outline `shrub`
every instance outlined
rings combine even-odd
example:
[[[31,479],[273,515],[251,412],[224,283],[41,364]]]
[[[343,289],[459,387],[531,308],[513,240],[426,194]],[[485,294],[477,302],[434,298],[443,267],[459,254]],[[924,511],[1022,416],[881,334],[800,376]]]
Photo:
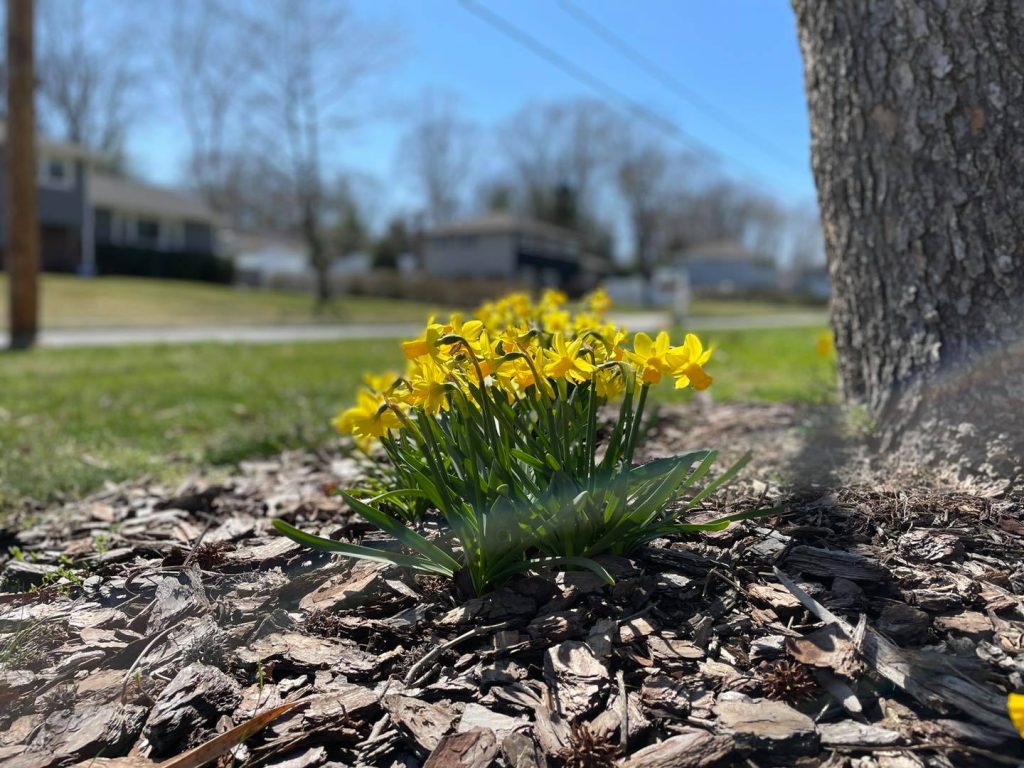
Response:
[[[713,381],[704,369],[711,355],[694,334],[687,335],[681,345],[671,345],[668,333],[632,335],[602,318],[609,302],[603,292],[591,295],[578,315],[566,309],[564,295],[548,291],[536,305],[521,293],[484,305],[470,321],[454,315],[445,323],[430,321],[420,338],[402,343],[408,366],[404,376],[371,377],[353,407],[338,415],[335,425],[365,447],[379,440],[393,465],[395,488],[364,501],[343,493],[352,510],[395,538],[396,549],[374,548],[315,537],[275,519],[276,530],[304,544],[353,557],[382,561],[465,580],[478,595],[518,572],[544,566],[584,567],[612,580],[594,557],[603,553],[624,554],[655,538],[671,534],[725,528],[731,517],[699,525],[682,522],[679,517],[736,474],[746,458],[696,492],[717,457],[714,450],[701,450],[633,466],[650,387],[668,379],[678,388],[706,389]],[[415,516],[426,507],[437,509],[447,526],[447,535],[434,542],[416,530]],[[619,404],[611,428],[599,430],[599,413],[609,402]]]

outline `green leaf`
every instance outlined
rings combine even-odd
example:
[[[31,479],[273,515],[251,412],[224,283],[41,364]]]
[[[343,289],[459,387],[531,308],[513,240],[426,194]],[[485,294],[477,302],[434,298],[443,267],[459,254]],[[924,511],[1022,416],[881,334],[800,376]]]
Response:
[[[271,524],[278,532],[296,542],[317,550],[335,553],[358,559],[380,562],[451,577],[454,571],[439,564],[422,558],[324,538],[305,532],[280,519],[274,519]]]
[[[414,550],[428,560],[453,572],[461,568],[461,564],[449,554],[420,534],[412,530],[400,521],[343,492],[342,496],[352,509],[369,522],[391,535],[402,544]]]
[[[686,510],[691,509],[710,495],[729,482],[748,464],[752,457],[752,452],[747,452],[734,464],[723,473],[710,483],[696,496],[687,504]]]

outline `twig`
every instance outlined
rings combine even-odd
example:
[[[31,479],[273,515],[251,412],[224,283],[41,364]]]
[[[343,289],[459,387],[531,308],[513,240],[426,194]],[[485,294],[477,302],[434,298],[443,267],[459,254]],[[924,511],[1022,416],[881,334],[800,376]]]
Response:
[[[416,680],[421,670],[446,651],[464,641],[488,632],[503,629],[509,626],[511,622],[507,621],[492,625],[476,627],[457,637],[433,648],[420,659],[410,667],[403,681],[404,685],[408,686],[412,681]]]
[[[616,675],[621,706],[620,721],[620,744],[623,754],[628,753],[628,741],[629,711],[626,687],[625,688],[624,672],[620,668]]]
[[[866,617],[862,615],[856,627],[834,614],[801,589],[785,572],[776,567],[774,571],[776,578],[813,614],[823,622],[837,626],[854,645],[862,657],[877,674],[894,684],[926,707],[942,709],[942,705],[948,705],[1005,734],[1018,735],[1007,715],[1004,697],[994,690],[971,680],[959,673],[947,662],[947,669],[940,671],[922,655],[908,653],[867,625]]]

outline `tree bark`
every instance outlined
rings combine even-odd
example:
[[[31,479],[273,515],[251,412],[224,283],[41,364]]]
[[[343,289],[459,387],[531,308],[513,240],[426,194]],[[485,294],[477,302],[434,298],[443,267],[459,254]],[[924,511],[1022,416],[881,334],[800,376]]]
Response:
[[[873,420],[880,448],[939,475],[1009,480],[1019,487],[1024,459],[1024,84],[1024,2],[1020,0],[793,0],[803,57],[812,136],[812,164],[819,197],[833,291],[832,316],[842,394],[847,402],[864,405]]]
[[[11,349],[25,349],[34,345],[38,329],[39,307],[39,274],[40,262],[36,188],[34,44],[34,0],[8,0],[6,42],[8,71],[7,98],[8,117],[5,156],[7,167],[7,270],[9,277],[10,345]]]

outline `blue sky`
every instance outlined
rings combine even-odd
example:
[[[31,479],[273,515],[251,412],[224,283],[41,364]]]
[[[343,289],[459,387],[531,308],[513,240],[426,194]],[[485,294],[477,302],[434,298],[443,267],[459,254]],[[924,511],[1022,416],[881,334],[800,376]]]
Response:
[[[725,166],[736,177],[749,180],[790,204],[813,200],[814,190],[808,159],[809,136],[801,66],[792,11],[785,0],[572,0],[675,76],[690,89],[780,151],[767,152],[733,133],[644,73],[567,14],[557,0],[479,0],[485,5],[620,91],[668,118],[726,159]],[[353,9],[360,17],[394,27],[403,41],[403,54],[384,80],[381,95],[393,105],[414,104],[426,89],[454,94],[462,113],[485,129],[498,124],[526,102],[594,94],[589,89],[492,28],[454,0],[352,0]],[[367,172],[385,181],[395,176],[395,149],[404,129],[399,117],[382,117],[330,147],[330,159],[335,166]],[[171,182],[179,178],[184,148],[182,133],[172,119],[138,129],[131,150],[139,171],[157,180]],[[388,187],[388,207],[407,204],[409,190]]]

